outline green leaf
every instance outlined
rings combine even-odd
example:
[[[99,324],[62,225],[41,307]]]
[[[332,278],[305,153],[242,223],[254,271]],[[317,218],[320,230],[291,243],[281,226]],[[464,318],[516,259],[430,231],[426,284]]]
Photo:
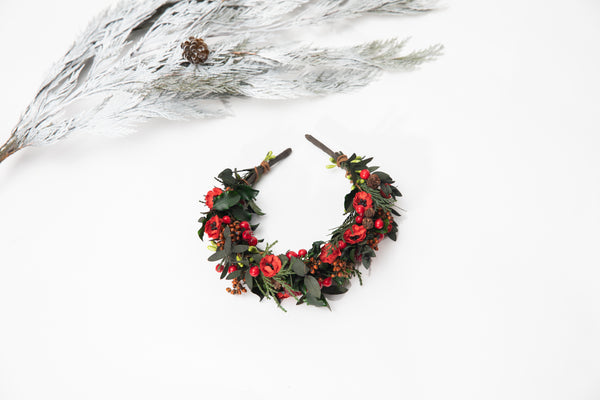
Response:
[[[230,169],[224,169],[218,176],[219,179],[227,186],[232,186],[236,184],[236,180],[233,176],[233,171]]]
[[[250,186],[243,184],[241,185],[236,185],[236,192],[238,192],[243,199],[247,201],[251,201],[252,199],[256,198],[259,192],[258,190],[254,189]]]
[[[249,206],[252,211],[258,215],[265,215],[264,213],[258,206],[255,202],[254,200],[250,200],[248,203]]]
[[[221,260],[227,256],[227,252],[226,254],[223,250],[221,250],[212,254],[208,259],[208,261],[212,262]]]
[[[249,246],[247,245],[243,245],[240,244],[233,246],[232,251],[234,253],[242,253],[246,252],[249,248]]]
[[[367,269],[369,269],[371,265],[371,257],[369,256],[364,256],[362,260],[362,262],[363,266]]]
[[[242,221],[249,221],[251,218],[251,214],[244,209],[244,208],[239,205],[237,205],[229,209],[229,213],[236,219]]]
[[[389,233],[388,232],[388,236],[391,240],[396,241],[397,239],[397,233],[395,229],[391,229],[393,230]]]
[[[352,203],[355,196],[358,191],[358,189],[355,189],[353,190],[345,196],[344,205],[344,210],[347,211],[351,210],[352,208]]]
[[[391,208],[391,210],[392,214],[393,214],[397,216],[401,216],[401,214],[397,211],[395,209]]]
[[[203,241],[203,238],[205,230],[205,226],[203,225],[198,231],[198,235],[201,240]]]
[[[245,274],[245,280],[246,284],[251,292],[253,288],[253,278],[250,274],[249,271],[246,271]]]
[[[378,171],[374,174],[378,175],[381,180],[382,183],[392,183],[394,182],[392,178],[386,173],[379,171]]]
[[[222,272],[221,271],[220,279],[223,279],[228,273],[228,269],[225,265],[224,268]]]
[[[240,195],[234,191],[227,191],[217,197],[214,202],[213,210],[222,211],[227,210],[237,204],[241,199]]]
[[[259,264],[262,259],[263,258],[261,254],[257,253],[253,254],[252,253],[252,258],[256,264]]]
[[[325,305],[324,301],[320,300],[316,297],[310,296],[309,294],[306,299],[307,304],[319,307],[321,307],[325,306]]]
[[[294,272],[298,275],[301,276],[305,276],[308,271],[308,269],[306,266],[300,259],[296,258],[292,258],[291,263],[291,267]]]
[[[228,255],[231,254],[232,241],[231,240],[230,234],[231,234],[230,230],[228,226],[226,226],[224,230],[225,243],[224,246],[223,252]]]
[[[376,253],[374,249],[368,246],[364,246],[363,249],[363,253],[362,251],[363,256],[374,257],[376,256]]]
[[[326,242],[322,241],[316,241],[312,243],[311,253],[315,255],[319,255],[321,251],[321,246]]]
[[[306,295],[303,295],[303,296],[299,298],[296,304],[297,305],[303,304],[304,303],[306,299]]]
[[[334,286],[336,285],[328,287],[323,287],[322,289],[322,293],[332,295],[339,295],[347,292],[348,290],[347,288],[340,286]]]
[[[321,291],[320,286],[316,278],[315,278],[311,275],[309,275],[304,278],[304,283],[306,287],[308,296],[310,297],[319,298],[321,295]]]
[[[239,278],[241,276],[242,270],[238,270],[240,269],[237,270],[229,274],[226,279],[229,280],[236,279],[234,278]]]

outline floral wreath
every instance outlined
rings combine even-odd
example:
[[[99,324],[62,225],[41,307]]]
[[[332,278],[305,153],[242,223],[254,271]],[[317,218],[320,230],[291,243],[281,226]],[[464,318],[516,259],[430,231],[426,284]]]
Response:
[[[392,215],[400,215],[395,209],[396,198],[402,196],[391,177],[374,166],[369,166],[372,158],[357,157],[355,153],[349,157],[340,152],[334,152],[310,135],[305,135],[309,141],[330,155],[332,163],[328,168],[341,167],[352,184],[352,189],[345,197],[344,206],[346,219],[340,226],[334,229],[328,241],[315,241],[308,250],[288,251],[284,254],[273,254],[272,249],[276,242],[261,247],[263,240],[253,235],[259,224],[251,224],[252,215],[264,215],[255,202],[259,191],[252,186],[276,163],[290,155],[291,148],[275,157],[270,152],[262,163],[254,168],[242,170],[224,169],[216,179],[223,185],[223,189],[215,187],[206,194],[204,203],[210,208],[199,220],[202,225],[198,233],[201,239],[206,235],[213,241],[209,248],[213,252],[208,261],[220,261],[216,268],[222,279],[232,280],[232,287],[225,290],[235,295],[250,291],[261,298],[274,299],[280,308],[283,299],[293,297],[300,304],[304,303],[317,306],[329,306],[326,296],[345,293],[351,277],[357,276],[362,286],[360,264],[368,269],[380,242],[386,237],[396,240],[397,226]]]

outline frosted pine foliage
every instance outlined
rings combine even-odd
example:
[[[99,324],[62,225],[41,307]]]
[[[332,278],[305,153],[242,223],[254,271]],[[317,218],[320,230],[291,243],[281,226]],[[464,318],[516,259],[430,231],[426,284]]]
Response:
[[[24,112],[6,144],[0,150],[0,162],[22,147],[51,143],[75,132],[91,131],[107,134],[124,134],[133,130],[134,124],[151,118],[184,119],[220,116],[226,113],[225,101],[231,97],[252,97],[268,99],[283,99],[339,92],[368,84],[383,70],[406,69],[428,60],[440,52],[440,46],[403,54],[404,41],[394,39],[370,42],[343,48],[322,48],[280,41],[282,31],[344,18],[358,17],[370,13],[411,14],[429,11],[425,2],[414,0],[234,0],[203,1],[131,0],[122,2],[93,20],[67,53],[52,68],[35,98]],[[181,44],[191,36],[201,38],[209,45],[210,53],[204,64],[192,65],[183,58]]]

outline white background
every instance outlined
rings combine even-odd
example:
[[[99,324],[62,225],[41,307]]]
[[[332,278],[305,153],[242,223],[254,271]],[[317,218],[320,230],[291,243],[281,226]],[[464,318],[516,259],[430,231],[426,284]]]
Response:
[[[410,73],[386,74],[368,88],[322,99],[279,102],[233,101],[233,118],[182,123],[159,121],[144,125],[130,137],[79,136],[48,147],[23,150],[0,164],[0,399],[303,399],[307,398],[498,399],[600,399],[600,174],[598,113],[600,104],[600,5],[596,0],[506,1],[455,0],[434,13],[416,17],[372,17],[301,32],[322,44],[342,44],[377,38],[413,36],[412,48],[443,42],[446,55]],[[287,303],[287,314],[251,295],[230,297],[196,234],[202,206],[198,201],[213,185],[212,177],[225,167],[249,167],[258,162],[268,150],[295,149],[260,185],[259,203],[267,213],[257,234],[269,240],[279,239],[278,251],[309,246],[342,221],[341,205],[348,186],[340,171],[326,170],[327,157],[302,138],[307,132],[337,149],[369,155],[397,180],[406,213],[399,225],[399,241],[383,243],[363,286],[354,281],[350,293],[332,303],[334,312]],[[35,2],[1,0],[0,7],[0,141],[5,140],[53,61],[59,58],[91,18],[114,1],[83,2],[78,0]]]

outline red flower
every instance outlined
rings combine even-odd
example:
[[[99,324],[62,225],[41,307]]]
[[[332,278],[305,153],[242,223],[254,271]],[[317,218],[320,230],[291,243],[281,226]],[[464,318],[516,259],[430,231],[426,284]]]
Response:
[[[325,263],[332,264],[341,254],[340,250],[339,248],[332,245],[332,243],[326,243],[322,248],[319,257],[320,260]]]
[[[276,294],[277,298],[281,300],[293,296],[291,295],[298,296],[302,295],[302,293],[297,291],[293,291],[290,293],[287,289],[283,292],[279,292]]]
[[[221,224],[222,226],[221,219],[216,215],[210,219],[206,222],[205,229],[205,233],[212,239],[217,239],[219,236],[221,229]]]
[[[366,230],[364,226],[357,225],[355,224],[349,229],[345,231],[343,235],[344,241],[350,244],[354,244],[363,241],[366,237]]]
[[[362,192],[359,192],[355,194],[353,201],[353,206],[355,210],[359,205],[363,206],[365,210],[371,208],[373,204],[371,195],[369,193],[360,191]]]
[[[281,269],[282,265],[281,261],[278,256],[272,255],[267,255],[261,259],[260,264],[260,268],[262,272],[265,277],[272,277],[276,275]]]
[[[216,188],[216,187],[207,193],[205,197],[205,201],[210,210],[211,209],[212,209],[214,205],[214,197],[216,197],[223,193],[223,191],[219,188]]]

